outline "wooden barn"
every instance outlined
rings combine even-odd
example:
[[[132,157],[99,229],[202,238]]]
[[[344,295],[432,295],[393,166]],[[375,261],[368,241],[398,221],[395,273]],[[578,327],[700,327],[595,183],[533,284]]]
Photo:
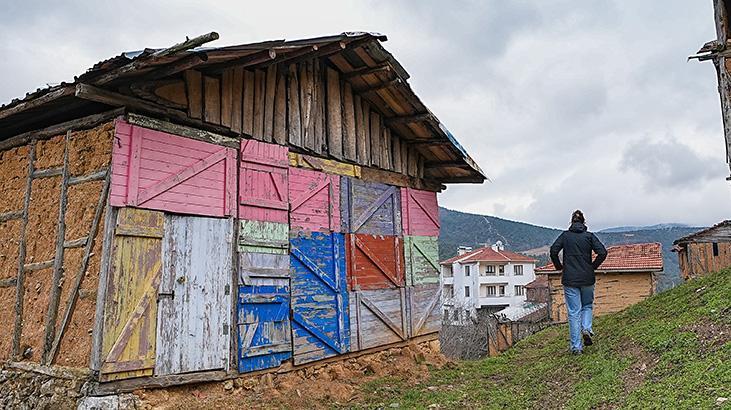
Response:
[[[731,220],[726,220],[708,228],[678,239],[674,242],[673,251],[678,253],[678,261],[683,279],[687,280],[726,268],[731,266]]]
[[[612,246],[607,248],[608,256],[596,272],[595,296],[593,308],[595,315],[601,315],[620,311],[629,306],[645,299],[655,293],[656,283],[656,276],[663,271],[662,246],[658,243],[643,243],[641,244],[629,244]],[[552,263],[543,267],[536,269],[536,274],[547,274],[549,291],[549,319],[555,322],[567,322],[567,314],[561,281],[561,271],[556,271]]]
[[[385,35],[360,32],[296,41],[270,41],[226,47],[200,47],[219,37],[215,32],[166,48],[127,53],[101,62],[70,82],[39,90],[0,107],[0,322],[0,359],[8,365],[42,372],[57,367],[87,369],[94,383],[93,394],[228,378],[289,363],[296,366],[364,350],[435,337],[440,328],[440,294],[437,243],[440,223],[436,195],[449,183],[482,183],[485,174],[410,88],[406,71],[382,45]]]

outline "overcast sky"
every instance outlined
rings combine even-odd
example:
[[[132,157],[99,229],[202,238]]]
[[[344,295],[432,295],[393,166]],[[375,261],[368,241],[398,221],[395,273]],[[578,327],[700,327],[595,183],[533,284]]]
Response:
[[[493,181],[482,185],[451,185],[440,197],[440,203],[448,208],[563,228],[574,208],[584,209],[591,229],[668,222],[708,225],[731,216],[731,186],[728,182],[718,96],[713,63],[685,62],[704,42],[715,38],[712,1],[667,0],[660,2],[616,0],[573,1],[565,0],[529,1],[501,0],[450,2],[424,1],[250,2],[221,0],[204,5],[189,1],[23,1],[6,2],[0,15],[0,100],[4,102],[49,83],[68,81],[98,61],[128,50],[171,45],[189,37],[216,30],[222,38],[211,45],[228,45],[272,39],[292,39],[351,31],[378,31],[390,37],[385,44],[411,75],[410,83],[422,99],[459,140]]]

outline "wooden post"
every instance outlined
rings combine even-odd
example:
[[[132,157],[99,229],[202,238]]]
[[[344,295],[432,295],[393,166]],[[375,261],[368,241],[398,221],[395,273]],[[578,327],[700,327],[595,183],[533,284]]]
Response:
[[[57,233],[51,290],[46,318],[44,344],[41,363],[48,365],[51,361],[49,354],[52,346],[56,323],[62,281],[61,280],[64,275],[63,266],[65,250],[64,246],[66,225],[65,220],[68,197],[67,193],[68,189],[69,173],[69,145],[71,130],[66,133],[64,144],[63,168],[57,226]]]
[[[301,128],[300,100],[299,95],[299,86],[297,68],[294,64],[289,66],[287,103],[288,109],[288,140],[289,144],[299,147],[303,147],[302,141]]]
[[[264,142],[272,142],[273,138],[274,128],[273,130],[274,122],[275,98],[276,92],[277,68],[277,64],[273,64],[268,67],[266,72],[265,93],[264,117],[263,138]]]
[[[36,144],[36,139],[30,142],[28,169],[21,227],[18,256],[18,272],[16,286],[16,294],[15,313],[14,330],[12,344],[12,355],[13,359],[18,360],[22,352],[20,352],[20,339],[22,328],[24,288],[26,248],[26,233],[31,195],[35,156]]]
[[[356,120],[355,107],[353,99],[352,89],[350,83],[343,83],[343,105],[344,113],[343,139],[344,143],[343,152],[343,156],[347,159],[353,161],[357,160],[357,153]]]
[[[336,158],[343,159],[343,142],[342,121],[341,100],[340,81],[338,71],[328,67],[326,70],[327,74],[327,108],[328,142],[329,154]]]
[[[94,325],[92,331],[92,340],[90,368],[95,371],[99,371],[101,367],[102,357],[102,338],[104,330],[104,313],[110,268],[114,234],[115,230],[116,211],[107,201],[105,215],[104,234],[101,265],[99,276],[95,312]]]

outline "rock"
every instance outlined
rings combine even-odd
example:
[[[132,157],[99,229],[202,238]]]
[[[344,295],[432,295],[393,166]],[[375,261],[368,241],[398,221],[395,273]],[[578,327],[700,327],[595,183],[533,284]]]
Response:
[[[53,381],[54,380],[50,379],[42,383],[40,390],[40,394],[43,396],[52,396],[55,390],[53,385]]]
[[[274,387],[273,378],[271,373],[267,373],[263,375],[262,376],[260,380],[260,385],[261,385],[268,388],[272,388]]]
[[[223,386],[224,390],[229,391],[233,389],[234,388],[234,384],[232,380],[228,380],[224,382]]]
[[[257,381],[251,378],[248,378],[243,381],[242,387],[247,390],[251,390],[255,388],[258,383],[257,382]]]
[[[718,397],[716,400],[716,404],[719,405],[721,405],[730,399],[726,398],[728,397]]]
[[[238,378],[233,380],[234,386],[237,388],[239,388],[243,386],[243,380],[240,378]]]
[[[400,404],[398,403],[392,403],[388,406],[391,408],[399,408],[400,406]]]

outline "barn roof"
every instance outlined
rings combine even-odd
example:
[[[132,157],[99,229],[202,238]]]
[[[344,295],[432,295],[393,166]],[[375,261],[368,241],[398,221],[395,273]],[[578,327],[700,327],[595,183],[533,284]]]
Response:
[[[693,233],[678,239],[673,242],[674,245],[679,245],[699,241],[708,237],[715,241],[722,241],[731,242],[731,220],[726,220],[716,224],[713,226]]]
[[[218,34],[211,33],[162,49],[147,49],[123,53],[115,57],[101,61],[70,82],[39,89],[0,107],[0,141],[21,133],[38,129],[72,119],[109,110],[108,105],[79,98],[80,87],[87,85],[117,91],[137,81],[162,80],[192,68],[207,73],[216,73],[233,64],[251,68],[262,68],[275,63],[290,63],[317,57],[324,58],[340,70],[355,90],[369,90],[363,97],[383,115],[388,126],[415,146],[425,158],[425,173],[429,177],[444,182],[483,182],[486,178],[484,173],[444,125],[422,102],[408,83],[409,75],[403,67],[382,45],[388,39],[380,33],[346,32],[337,35],[298,40],[277,40],[221,47],[201,47],[205,43],[218,39]]]
[[[660,243],[642,243],[638,244],[625,244],[607,247],[608,256],[597,271],[602,272],[631,272],[648,271],[655,272],[663,270],[663,262],[662,247]],[[536,273],[544,273],[553,274],[558,273],[552,263],[536,269]]]

